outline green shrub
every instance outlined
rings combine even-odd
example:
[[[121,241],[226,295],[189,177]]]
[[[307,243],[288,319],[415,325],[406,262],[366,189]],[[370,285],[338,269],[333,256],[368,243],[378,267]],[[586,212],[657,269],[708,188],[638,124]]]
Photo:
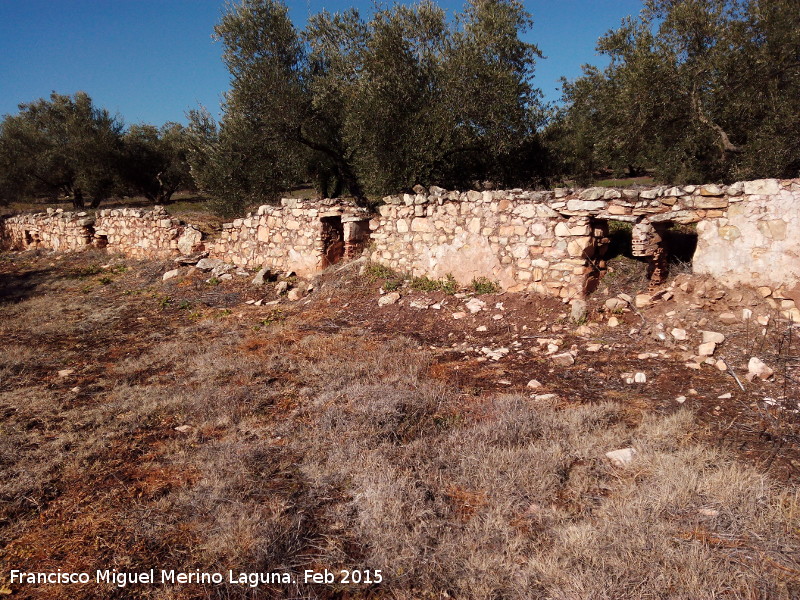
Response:
[[[371,282],[381,279],[390,279],[399,278],[399,274],[389,267],[378,263],[371,262],[367,264],[363,275]]]
[[[436,280],[430,278],[426,276],[418,277],[413,278],[409,284],[412,289],[420,291],[430,292],[441,291],[447,294],[454,294],[458,289],[458,284],[452,274],[448,274],[445,278]]]
[[[409,284],[412,289],[420,291],[431,292],[442,290],[442,282],[439,280],[434,280],[425,276],[413,278]]]
[[[479,277],[473,279],[470,285],[474,292],[478,294],[493,294],[499,292],[500,290],[499,284],[485,277]]]
[[[385,291],[394,291],[400,288],[402,284],[402,279],[389,279],[384,282],[382,286]]]
[[[459,287],[458,283],[452,274],[448,273],[444,280],[441,279],[442,291],[450,295],[454,294],[458,291]]]

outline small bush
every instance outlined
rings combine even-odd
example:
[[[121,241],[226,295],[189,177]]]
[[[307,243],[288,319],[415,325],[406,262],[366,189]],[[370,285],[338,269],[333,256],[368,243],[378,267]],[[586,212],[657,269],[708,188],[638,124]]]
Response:
[[[73,278],[85,278],[93,276],[99,274],[102,270],[99,264],[92,264],[87,266],[86,266],[75,269],[69,272],[69,276]]]
[[[409,285],[412,289],[419,291],[432,292],[439,291],[441,288],[441,281],[431,279],[426,276],[421,277],[416,277],[412,279]]]
[[[494,294],[500,291],[499,284],[485,277],[479,277],[473,279],[470,285],[473,291],[478,294]]]
[[[450,295],[454,294],[458,291],[459,287],[458,283],[452,274],[448,273],[444,280],[442,280],[442,291]]]
[[[425,276],[413,278],[409,285],[414,290],[429,292],[441,291],[451,295],[458,290],[458,284],[452,274],[448,274],[444,279],[434,280]]]
[[[364,273],[365,277],[371,282],[374,282],[380,279],[388,279],[399,278],[399,274],[389,267],[378,263],[371,262],[367,264]]]
[[[394,291],[400,288],[402,284],[402,280],[398,279],[390,279],[385,281],[382,287],[386,291]]]
[[[265,319],[260,322],[263,327],[267,327],[275,323],[282,321],[286,318],[285,315],[281,309],[275,309],[269,312]]]

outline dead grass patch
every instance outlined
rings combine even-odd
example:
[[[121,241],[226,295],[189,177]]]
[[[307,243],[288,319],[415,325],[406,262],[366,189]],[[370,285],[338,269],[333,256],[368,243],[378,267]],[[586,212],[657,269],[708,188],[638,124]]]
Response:
[[[128,588],[18,588],[14,594],[24,598],[343,598],[348,597],[502,599],[797,598],[800,594],[800,499],[795,488],[779,486],[767,476],[698,441],[693,413],[654,414],[642,400],[614,391],[612,401],[588,404],[538,402],[518,395],[481,394],[454,379],[455,362],[441,369],[417,342],[324,320],[329,300],[347,302],[351,291],[316,291],[311,314],[297,307],[280,322],[253,331],[258,314],[187,320],[179,310],[154,310],[152,297],[126,293],[141,282],[137,273],[127,273],[97,299],[68,287],[58,309],[36,294],[2,306],[1,334],[12,340],[0,353],[0,563],[18,568],[158,568],[295,572],[316,568],[382,569],[385,581],[379,585],[272,585],[253,590],[232,585]],[[629,468],[612,467],[603,453],[630,445],[638,451]],[[80,392],[51,373],[65,363],[81,374]],[[35,280],[38,291],[65,285],[57,271]],[[41,338],[47,343],[39,358],[29,341]],[[473,377],[482,363],[462,362]]]

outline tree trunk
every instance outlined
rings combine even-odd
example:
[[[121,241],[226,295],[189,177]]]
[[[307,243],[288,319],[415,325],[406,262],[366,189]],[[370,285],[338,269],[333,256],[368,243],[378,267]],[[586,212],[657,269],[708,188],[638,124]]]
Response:
[[[73,208],[77,209],[81,209],[85,207],[85,204],[83,194],[79,188],[73,191],[72,197]]]
[[[344,156],[339,152],[322,143],[318,143],[304,136],[301,125],[295,129],[296,140],[305,145],[309,148],[323,153],[330,157],[344,184],[348,189],[349,193],[356,199],[357,204],[364,206],[368,203],[362,187],[350,164]]]
[[[740,148],[732,143],[726,131],[705,114],[698,92],[694,86],[691,94],[692,104],[699,121],[710,128],[715,131],[718,137],[718,142],[723,153],[723,157],[726,158],[732,153],[737,153],[742,152]]]

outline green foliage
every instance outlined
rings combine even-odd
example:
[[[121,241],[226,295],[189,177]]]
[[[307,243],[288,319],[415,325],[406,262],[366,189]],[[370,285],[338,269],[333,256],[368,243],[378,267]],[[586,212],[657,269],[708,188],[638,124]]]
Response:
[[[403,283],[403,279],[388,279],[383,282],[382,288],[388,292],[394,291],[402,287]]]
[[[334,14],[323,12],[310,17],[305,31],[298,31],[289,18],[287,7],[277,0],[245,0],[230,7],[214,31],[225,46],[223,58],[232,76],[232,89],[226,99],[225,114],[219,126],[203,111],[194,112],[190,129],[194,136],[191,166],[198,184],[232,206],[217,209],[234,213],[249,202],[274,200],[274,192],[297,182],[312,180],[321,196],[335,196],[346,192],[360,200],[421,184],[461,185],[478,178],[510,183],[533,178],[542,151],[535,132],[543,116],[538,92],[531,84],[538,48],[519,39],[532,22],[518,0],[471,0],[454,20],[432,2],[375,9],[366,20],[356,9]]]
[[[190,189],[194,186],[187,159],[188,147],[187,133],[181,125],[174,123],[168,123],[160,128],[150,125],[134,125],[123,135],[123,158],[120,163],[120,174],[131,195],[142,195],[158,205],[168,202],[176,191]]]
[[[363,275],[367,283],[381,282],[381,287],[386,291],[394,291],[402,287],[404,281],[404,277],[391,268],[379,263],[371,262],[366,265]]]
[[[286,316],[281,309],[273,309],[268,313],[267,317],[260,322],[261,327],[267,327],[271,325],[285,320]]]
[[[155,203],[166,203],[178,189],[192,189],[193,183],[187,160],[189,141],[185,129],[179,124],[169,123],[160,128],[149,125],[133,125],[125,132],[122,120],[111,116],[107,110],[95,107],[87,93],[78,92],[73,97],[52,93],[49,100],[42,100],[20,105],[20,114],[5,117],[0,125],[0,198],[9,199],[45,195],[55,198],[61,194],[71,199],[75,208],[82,208],[87,197],[91,199],[93,209],[105,199],[116,194],[142,195]]]
[[[364,273],[365,278],[370,282],[374,282],[380,279],[393,279],[400,278],[399,274],[388,266],[375,262],[371,262],[366,265]]]
[[[472,279],[470,286],[476,294],[494,294],[500,292],[500,287],[498,283],[485,277],[480,277]]]
[[[601,168],[610,168],[616,175],[641,173],[643,169],[653,169],[660,181],[694,183],[705,181],[798,176],[800,172],[800,30],[800,3],[790,0],[646,0],[640,18],[628,18],[600,39],[597,50],[611,59],[605,70],[584,66],[584,76],[563,85],[567,108],[556,118],[547,135],[566,170],[585,183]]]
[[[118,166],[122,148],[122,123],[106,110],[94,106],[90,97],[85,92],[78,92],[73,97],[52,93],[49,100],[42,99],[19,106],[19,115],[6,115],[0,125],[0,195],[6,199],[15,199],[29,195],[64,195],[70,198],[76,208],[83,208],[86,196],[91,198],[91,206],[96,207],[119,188]]]
[[[242,213],[248,205],[277,202],[280,192],[289,188],[302,179],[304,175],[298,166],[300,159],[296,152],[264,132],[265,125],[257,119],[251,120],[234,109],[229,109],[224,120],[218,125],[205,108],[189,112],[189,125],[187,135],[187,158],[195,184],[210,196],[209,208],[221,216],[230,217]]]
[[[429,292],[442,291],[448,294],[454,294],[458,289],[458,285],[454,277],[449,273],[445,278],[436,280],[429,278],[425,276],[413,278],[409,285],[412,289]]]
[[[458,291],[459,287],[458,283],[451,273],[446,275],[445,279],[441,280],[441,288],[443,292],[450,295],[454,294]]]
[[[92,264],[87,266],[74,269],[74,270],[69,271],[69,276],[76,278],[87,278],[98,274],[102,272],[101,266],[97,264]]]
[[[409,284],[409,288],[419,291],[432,292],[441,290],[441,281],[431,279],[426,276],[421,277],[416,277],[411,280]]]

